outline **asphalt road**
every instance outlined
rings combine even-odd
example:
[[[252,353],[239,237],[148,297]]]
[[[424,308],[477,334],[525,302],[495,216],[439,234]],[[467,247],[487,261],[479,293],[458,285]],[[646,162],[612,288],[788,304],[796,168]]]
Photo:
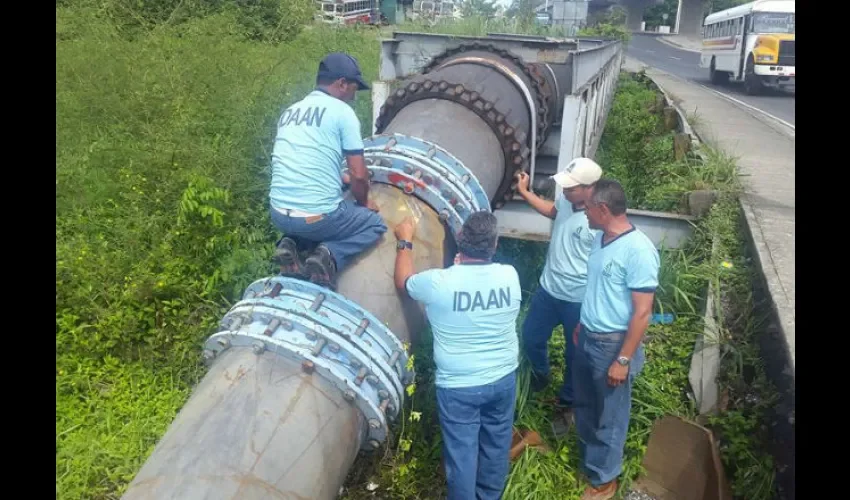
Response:
[[[699,53],[679,49],[661,41],[658,36],[634,34],[627,49],[627,55],[647,65],[716,90],[794,125],[795,125],[795,94],[769,90],[767,94],[759,96],[750,96],[745,93],[742,84],[731,83],[719,86],[710,83],[708,77],[708,70],[699,67]]]

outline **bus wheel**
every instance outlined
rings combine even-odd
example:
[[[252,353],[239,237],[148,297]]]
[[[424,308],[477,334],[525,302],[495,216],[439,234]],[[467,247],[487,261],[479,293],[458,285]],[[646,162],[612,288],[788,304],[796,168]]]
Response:
[[[723,84],[727,82],[729,78],[729,73],[716,71],[715,66],[715,60],[713,57],[710,66],[710,80],[712,84],[719,85]]]
[[[744,85],[746,93],[750,95],[757,95],[762,92],[763,86],[759,76],[754,73],[754,63],[752,58],[749,58],[746,65]]]

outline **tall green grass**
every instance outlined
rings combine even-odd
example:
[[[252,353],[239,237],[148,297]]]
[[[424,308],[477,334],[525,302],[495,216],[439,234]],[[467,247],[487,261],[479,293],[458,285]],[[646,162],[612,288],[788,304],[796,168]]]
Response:
[[[374,31],[308,27],[286,45],[258,43],[246,37],[234,12],[217,13],[129,38],[95,7],[57,7],[56,158],[56,440],[57,498],[114,498],[119,496],[173,418],[202,372],[199,347],[226,310],[252,280],[273,272],[269,260],[274,235],[267,214],[269,149],[279,111],[311,90],[319,59],[330,50],[346,50],[358,57],[368,78],[374,77],[378,54]],[[363,123],[369,124],[369,95],[363,95],[356,105]]]
[[[314,26],[286,31],[292,39],[286,44],[260,43],[245,25],[244,12],[223,8],[169,22],[130,28],[114,19],[114,5],[133,6],[132,2],[67,1],[57,4],[56,299],[56,466],[57,498],[118,498],[201,376],[200,347],[232,301],[239,297],[246,284],[273,271],[268,259],[275,236],[267,215],[269,149],[278,112],[311,89],[318,59],[330,50],[346,50],[359,59],[368,79],[376,74],[378,51],[375,31]],[[664,286],[658,305],[681,313],[675,324],[651,327],[647,349],[651,360],[635,392],[635,415],[627,446],[626,479],[636,477],[652,420],[665,413],[693,414],[685,393],[688,356],[700,324],[697,311],[701,284],[713,275],[692,271],[702,265],[689,251],[664,253]],[[391,453],[360,459],[347,485],[348,498],[373,497],[364,484],[377,481],[379,498],[436,498],[444,489],[440,466],[440,436],[435,414],[432,352],[427,340],[415,350],[417,385],[406,402],[404,421],[389,444]],[[551,444],[552,454],[528,453],[512,467],[506,498],[576,498],[580,491],[574,435],[557,442],[551,432],[548,399],[559,385],[563,362],[563,334],[555,331],[551,343],[554,380],[549,392],[531,398],[527,394],[527,371],[523,364],[518,405],[519,424],[538,430]],[[526,295],[535,289],[546,246],[505,242],[499,258],[518,266]],[[466,34],[518,30],[516,26],[474,20],[447,29]],[[371,120],[368,93],[355,104],[366,134]],[[754,464],[742,460],[739,484],[749,484]],[[730,435],[740,435],[740,426],[718,423]],[[610,148],[629,154],[630,148],[602,139]],[[611,163],[626,175],[632,172],[627,162]],[[617,99],[639,99],[621,95],[640,90],[624,86]],[[609,126],[606,137],[628,130],[626,119],[619,131]]]

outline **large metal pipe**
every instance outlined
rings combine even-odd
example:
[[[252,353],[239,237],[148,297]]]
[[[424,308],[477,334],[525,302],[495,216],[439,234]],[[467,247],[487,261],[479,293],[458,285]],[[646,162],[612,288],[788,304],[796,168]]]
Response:
[[[513,172],[527,167],[532,137],[541,143],[541,133],[551,124],[545,80],[509,53],[475,44],[437,57],[424,75],[411,79],[387,103],[377,125],[383,134],[367,139],[365,155],[373,183],[371,193],[390,229],[377,245],[356,258],[341,275],[336,293],[306,282],[278,276],[256,281],[222,320],[220,330],[206,341],[204,355],[211,367],[123,496],[128,499],[256,499],[265,498],[330,499],[336,496],[359,449],[374,450],[386,439],[389,424],[399,415],[406,385],[412,381],[407,349],[425,323],[421,307],[398,294],[393,284],[395,251],[394,227],[409,214],[417,218],[415,270],[444,267],[453,258],[453,236],[471,212],[500,205],[511,194]]]

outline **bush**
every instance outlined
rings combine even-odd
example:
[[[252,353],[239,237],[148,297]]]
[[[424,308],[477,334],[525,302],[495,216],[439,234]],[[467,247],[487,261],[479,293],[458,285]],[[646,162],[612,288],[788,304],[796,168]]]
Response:
[[[266,41],[277,43],[292,40],[312,18],[315,7],[311,0],[237,0],[230,2],[218,0],[64,0],[57,3],[57,7],[72,7],[76,9],[87,9],[92,13],[108,20],[123,35],[131,38],[141,36],[159,27],[179,25],[191,20],[201,19],[211,15],[230,11],[238,22],[238,32],[250,39]]]
[[[269,151],[279,111],[312,89],[319,59],[329,51],[347,50],[360,60],[367,78],[376,75],[378,46],[372,32],[321,27],[303,31],[288,44],[277,46],[247,40],[235,10],[225,10],[127,37],[104,14],[100,4],[78,2],[57,8],[56,126],[56,472],[57,498],[118,498],[152,449],[203,372],[200,346],[247,284],[274,271],[270,259],[276,235],[268,218]],[[356,103],[365,130],[370,120],[367,94]]]
[[[631,32],[622,26],[602,23],[597,25],[583,28],[578,32],[578,36],[583,37],[597,37],[609,39],[616,39],[620,40],[624,43],[627,43],[631,37]]]

